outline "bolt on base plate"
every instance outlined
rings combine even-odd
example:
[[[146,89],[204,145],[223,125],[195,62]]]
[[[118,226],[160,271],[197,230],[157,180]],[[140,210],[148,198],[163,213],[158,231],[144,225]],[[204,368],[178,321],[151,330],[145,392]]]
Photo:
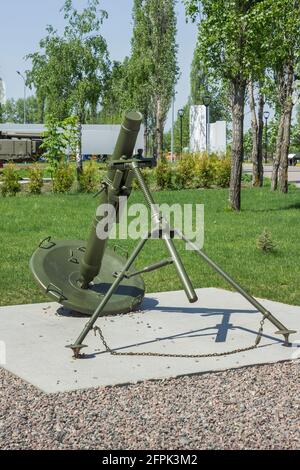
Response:
[[[88,347],[87,345],[81,344],[72,344],[70,345],[66,345],[66,348],[71,349],[73,349],[72,350],[74,354],[73,358],[78,359],[82,358],[85,355],[80,353],[81,349]]]
[[[289,335],[297,333],[297,331],[295,330],[290,330],[287,329],[283,330],[279,330],[274,333],[274,334],[279,335],[283,335],[284,337],[285,342],[284,345],[287,346],[291,346],[291,343],[289,341]]]

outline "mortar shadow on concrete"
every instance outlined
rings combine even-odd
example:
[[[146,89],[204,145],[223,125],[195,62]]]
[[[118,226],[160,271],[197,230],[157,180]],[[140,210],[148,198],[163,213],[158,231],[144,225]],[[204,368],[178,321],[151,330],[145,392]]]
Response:
[[[229,328],[222,328],[216,335],[216,331],[209,333],[200,333],[209,330],[215,330],[218,325],[215,327],[211,327],[199,329],[198,330],[188,331],[174,335],[165,336],[153,339],[153,340],[138,342],[139,343],[130,344],[120,347],[114,347],[113,350],[116,351],[122,351],[130,348],[134,348],[147,345],[153,344],[157,344],[164,341],[177,339],[200,338],[206,336],[216,336],[216,343],[226,343],[227,338],[227,334],[229,330],[240,330],[249,333],[253,334],[253,342],[255,341],[258,331],[253,330],[244,327],[231,325]],[[268,346],[275,343],[280,344],[284,347],[284,342],[282,339],[263,333],[261,337],[271,341],[263,345],[259,346],[259,348]],[[88,356],[91,358],[108,353],[104,350],[102,351],[98,351]],[[219,334],[222,335],[222,340],[218,340]]]
[[[242,309],[226,309],[193,307],[174,307],[172,306],[168,307],[160,305],[157,299],[146,297],[143,301],[138,311],[146,312],[149,311],[155,311],[163,313],[195,314],[200,314],[204,316],[219,315],[229,315],[239,313],[253,314],[257,314],[259,312],[256,310]],[[59,316],[83,318],[88,318],[88,315],[82,314],[82,313],[70,310],[63,307],[60,307],[56,312]],[[135,314],[135,311],[131,312]]]
[[[167,312],[185,314],[207,314],[207,316],[214,315],[219,315],[240,313],[253,314],[257,314],[258,312],[257,310],[243,309],[208,308],[198,307],[178,307],[172,306],[168,307],[160,304],[157,299],[149,297],[145,297],[141,305],[140,309],[143,311],[149,311],[147,310],[162,312]]]
[[[191,331],[191,330],[173,335],[161,337],[148,341],[144,341],[120,347],[114,347],[114,351],[122,351],[131,348],[153,344],[169,340],[210,336],[216,336],[215,343],[225,343],[227,340],[228,332],[231,330],[240,330],[252,334],[254,339],[256,338],[258,331],[257,331],[230,323],[231,314],[258,314],[258,310],[240,309],[228,309],[192,307],[168,307],[159,305],[159,303],[155,298],[146,297],[143,302],[141,308],[143,312],[148,310],[155,311],[162,313],[197,314],[205,317],[216,316],[220,316],[220,323],[214,326]],[[66,316],[87,317],[85,315],[62,308],[57,311],[57,315]],[[284,341],[280,338],[263,333],[262,338],[268,339],[276,343],[284,345]],[[89,355],[85,355],[85,359],[92,358],[106,353],[106,351],[99,351]],[[200,333],[209,330],[212,332],[204,333]]]

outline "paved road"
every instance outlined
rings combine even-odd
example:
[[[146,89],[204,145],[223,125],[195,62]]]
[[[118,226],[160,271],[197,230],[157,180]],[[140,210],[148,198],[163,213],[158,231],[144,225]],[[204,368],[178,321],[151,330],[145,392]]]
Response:
[[[30,180],[29,178],[21,178],[23,179],[19,180],[19,183],[22,184],[28,184]],[[43,178],[43,181],[44,183],[51,182],[51,178]],[[0,185],[4,183],[2,182],[0,182]]]
[[[296,186],[300,188],[300,166],[296,166],[298,167],[289,167],[289,182],[293,182],[297,185]],[[272,165],[264,165],[264,173],[266,177],[271,177],[272,171]],[[244,164],[243,169],[245,173],[251,173],[252,171],[252,165],[250,164]]]

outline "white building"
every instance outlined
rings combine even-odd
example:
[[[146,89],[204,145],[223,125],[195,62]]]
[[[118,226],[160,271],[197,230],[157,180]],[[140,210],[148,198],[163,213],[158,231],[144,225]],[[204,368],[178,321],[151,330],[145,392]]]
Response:
[[[217,122],[210,124],[210,152],[218,154],[222,154],[226,152],[227,140],[227,125],[226,121],[217,121]]]
[[[206,149],[206,135],[208,130],[209,140],[209,153],[213,152],[219,154],[226,153],[227,140],[226,121],[218,121],[207,126],[206,119],[206,107],[202,105],[192,105],[190,108],[190,149],[191,153],[205,151]]]
[[[0,77],[0,105],[5,105],[6,101],[6,89],[4,80]]]

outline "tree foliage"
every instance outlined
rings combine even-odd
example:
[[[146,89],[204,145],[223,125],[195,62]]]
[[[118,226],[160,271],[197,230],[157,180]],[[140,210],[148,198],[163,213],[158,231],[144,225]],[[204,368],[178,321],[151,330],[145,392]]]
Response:
[[[12,99],[5,100],[7,101],[2,107],[2,122],[19,123],[24,123],[24,98],[20,98],[16,100]],[[26,123],[40,123],[40,113],[38,100],[36,96],[30,96],[26,98]]]
[[[61,121],[59,121],[54,115],[48,115],[46,121],[46,130],[43,135],[44,139],[41,148],[45,150],[43,155],[47,160],[49,164],[49,169],[52,175],[54,175],[59,166],[71,155],[75,155],[78,144],[78,118],[75,116],[68,117]]]
[[[228,91],[226,83],[221,80],[216,80],[213,71],[206,68],[201,59],[198,48],[196,46],[194,53],[193,59],[191,67],[190,80],[191,93],[190,95],[192,104],[196,105],[200,104],[204,104],[204,96],[207,95],[211,98],[210,109],[210,122],[215,122],[219,120],[229,120],[229,108]]]
[[[290,146],[292,114],[293,108],[293,96],[295,81],[295,73],[299,67],[300,53],[300,4],[299,0],[283,0],[279,3],[275,1],[270,1],[266,6],[264,10],[264,14],[271,24],[272,30],[269,28],[270,39],[268,51],[268,57],[270,72],[273,79],[273,100],[279,120],[275,158],[273,163],[272,186],[273,190],[277,189],[278,179],[281,192],[287,193],[288,189],[288,155]]]
[[[157,152],[157,156],[161,157],[164,126],[174,92],[175,85],[178,77],[176,31],[175,0],[135,0],[133,11],[134,28],[132,40],[131,55],[128,64],[128,103],[137,108],[144,114],[146,129],[150,128],[154,138],[154,146]]]
[[[104,95],[102,108],[99,114],[99,122],[120,122],[124,109],[135,108],[142,112],[144,118],[145,132],[145,153],[147,153],[150,139],[160,158],[163,145],[163,132],[166,119],[171,103],[178,74],[177,58],[175,0],[133,0],[133,33],[131,43],[131,53],[129,58],[125,58],[123,62],[114,62],[112,66]]]
[[[104,124],[107,123],[111,124],[120,123],[122,120],[124,110],[132,107],[129,101],[129,89],[130,83],[128,79],[128,64],[129,60],[127,56],[123,62],[115,61],[112,64],[105,88],[102,101],[102,108],[98,115],[98,121]]]
[[[46,112],[61,120],[73,113],[77,114],[81,122],[85,122],[88,110],[95,117],[100,98],[102,95],[109,67],[109,61],[106,42],[100,33],[102,24],[108,14],[103,10],[99,10],[99,0],[88,0],[88,5],[80,12],[73,7],[71,0],[65,0],[62,10],[66,24],[63,34],[59,35],[52,25],[47,27],[47,36],[40,41],[40,51],[28,55],[27,59],[32,60],[32,68],[27,73],[27,84],[36,88],[37,97]]]
[[[198,41],[198,53],[205,67],[221,79],[226,79],[230,81],[243,80],[248,80],[250,76],[260,77],[263,73],[264,58],[268,48],[268,43],[264,40],[263,29],[267,24],[267,20],[262,9],[258,9],[258,5],[265,0],[201,0],[204,18],[200,25]],[[188,14],[195,19],[198,12],[199,0],[185,0]]]
[[[268,45],[265,36],[266,19],[263,13],[257,6],[265,0],[201,0],[204,16],[203,21],[199,24],[198,51],[199,57],[205,68],[213,73],[216,79],[227,83],[231,102],[232,121],[233,125],[232,136],[232,153],[231,157],[232,165],[229,203],[233,209],[239,210],[241,205],[241,184],[243,153],[243,138],[244,112],[246,88],[248,81],[262,77],[266,66],[266,54]],[[195,19],[200,3],[196,0],[185,0],[188,15]]]

